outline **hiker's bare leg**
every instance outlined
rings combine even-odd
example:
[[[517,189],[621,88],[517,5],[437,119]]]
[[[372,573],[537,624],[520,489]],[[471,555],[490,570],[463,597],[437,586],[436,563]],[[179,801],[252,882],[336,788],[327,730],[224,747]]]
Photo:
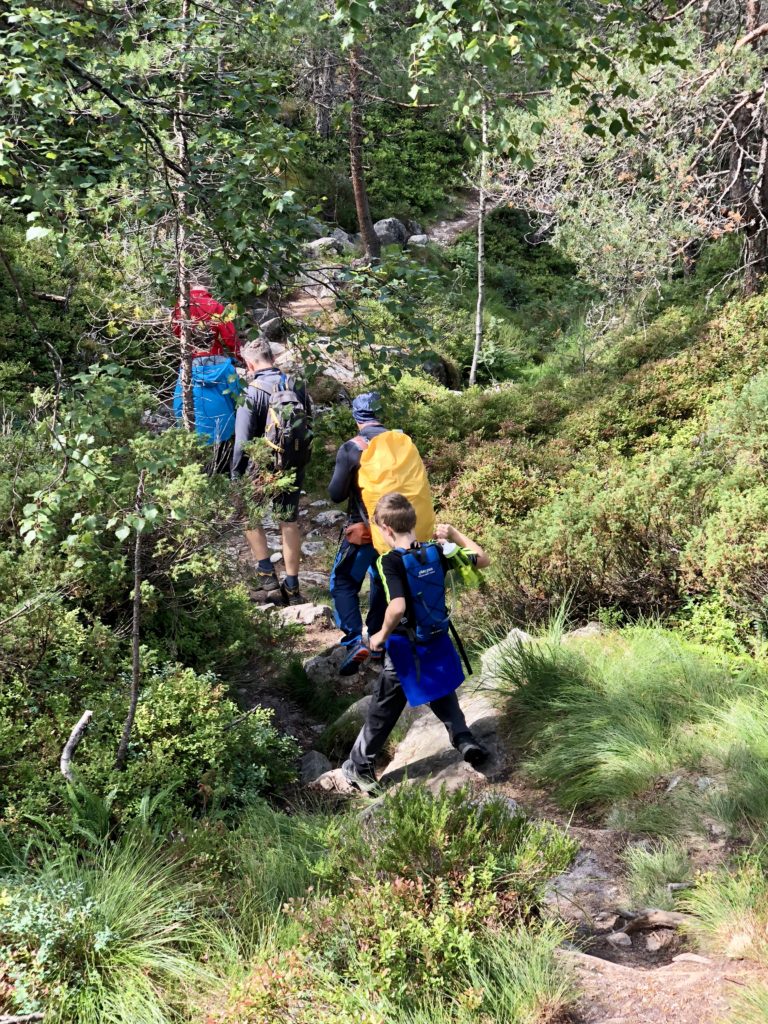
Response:
[[[266,535],[265,531],[260,527],[252,529],[245,530],[245,535],[255,562],[269,558],[269,552]]]
[[[299,572],[301,549],[301,537],[298,522],[284,522],[280,523],[283,546],[283,554],[286,576],[297,576]]]

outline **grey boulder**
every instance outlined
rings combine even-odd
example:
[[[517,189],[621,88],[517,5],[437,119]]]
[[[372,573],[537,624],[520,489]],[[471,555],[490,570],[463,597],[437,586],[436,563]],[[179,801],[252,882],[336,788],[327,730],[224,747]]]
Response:
[[[408,231],[404,224],[396,218],[391,217],[377,221],[374,225],[374,230],[382,246],[397,244],[404,246],[408,238]]]

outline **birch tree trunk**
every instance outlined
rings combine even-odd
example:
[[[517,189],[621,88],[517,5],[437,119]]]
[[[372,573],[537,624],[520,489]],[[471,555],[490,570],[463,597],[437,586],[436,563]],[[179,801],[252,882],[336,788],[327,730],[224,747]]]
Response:
[[[177,293],[177,304],[179,316],[181,369],[182,421],[185,429],[192,433],[195,428],[195,415],[192,379],[193,333],[190,315],[190,274],[188,250],[188,187],[190,166],[184,117],[187,99],[187,60],[189,49],[189,22],[190,0],[181,0],[181,39],[179,53],[180,62],[178,75],[176,108],[174,118],[174,133],[177,165],[185,171],[186,178],[179,177],[175,198],[176,221],[175,228],[175,242]]]
[[[351,106],[349,132],[350,170],[359,228],[366,254],[371,259],[379,259],[381,252],[381,245],[373,226],[365,179],[363,160],[363,142],[364,134],[360,75],[361,51],[359,44],[351,48],[349,59],[349,93]]]
[[[331,135],[332,119],[335,101],[336,67],[334,54],[327,50],[319,54],[319,63],[313,97],[315,109],[315,130],[317,135],[324,140],[330,139]]]
[[[485,223],[487,200],[488,152],[487,107],[484,101],[481,113],[481,131],[482,149],[480,162],[477,238],[477,299],[475,323],[475,335],[473,355],[469,378],[469,386],[475,385],[476,381],[478,364],[482,349],[484,337],[484,328],[483,321],[485,293]]]
[[[141,565],[143,532],[137,529],[134,545],[132,631],[132,673],[128,712],[116,755],[115,768],[121,771],[125,768],[132,729],[135,717],[140,689],[141,669],[140,653],[141,625],[141,588],[142,578]],[[140,515],[144,495],[145,471],[141,470],[139,477],[135,500],[135,512]]]

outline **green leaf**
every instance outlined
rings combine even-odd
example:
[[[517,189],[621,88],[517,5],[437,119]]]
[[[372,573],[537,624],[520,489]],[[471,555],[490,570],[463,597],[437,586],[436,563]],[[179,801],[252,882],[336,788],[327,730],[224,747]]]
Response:
[[[115,534],[120,541],[124,541],[128,537],[130,533],[130,527],[124,523],[119,527],[115,530]]]
[[[26,230],[26,241],[31,241],[45,237],[52,233],[50,229],[42,227],[37,225],[33,225]]]

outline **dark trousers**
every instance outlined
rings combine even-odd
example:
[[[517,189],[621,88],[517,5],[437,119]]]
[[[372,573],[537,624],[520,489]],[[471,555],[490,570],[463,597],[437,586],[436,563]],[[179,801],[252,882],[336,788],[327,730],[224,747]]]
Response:
[[[365,722],[350,752],[350,759],[359,771],[372,767],[376,756],[383,748],[405,707],[407,700],[389,655],[385,655],[383,668],[374,693]],[[457,695],[455,691],[428,704],[433,713],[445,724],[450,742],[454,745],[470,732],[464,715],[460,707]]]
[[[377,552],[372,544],[356,545],[343,538],[335,560],[330,579],[330,591],[333,602],[336,625],[344,634],[342,645],[351,646],[360,641],[362,634],[362,619],[359,598],[361,588],[367,572],[370,580],[369,611],[365,622],[369,633],[376,633],[383,625],[386,602],[383,586],[376,566]]]

